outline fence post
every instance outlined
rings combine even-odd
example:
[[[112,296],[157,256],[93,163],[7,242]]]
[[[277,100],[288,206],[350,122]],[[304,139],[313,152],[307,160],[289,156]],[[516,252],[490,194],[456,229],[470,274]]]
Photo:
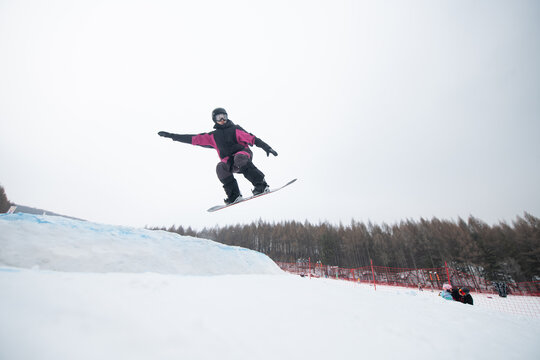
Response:
[[[311,266],[310,257],[308,257],[308,261],[309,265],[308,264],[309,268],[309,279],[311,279]]]
[[[374,289],[376,292],[376,284],[374,272],[373,267],[373,263],[372,259],[370,259],[371,267],[373,278]]]
[[[445,260],[445,266],[448,282],[449,285],[452,285],[450,280],[448,266],[447,267],[447,263]]]

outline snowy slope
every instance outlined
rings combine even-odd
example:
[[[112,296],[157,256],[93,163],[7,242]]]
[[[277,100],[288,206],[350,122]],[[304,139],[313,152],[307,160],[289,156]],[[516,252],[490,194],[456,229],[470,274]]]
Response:
[[[0,359],[50,360],[123,359],[137,360],[202,359],[452,359],[537,359],[540,352],[540,321],[494,312],[480,306],[470,306],[440,299],[436,293],[378,287],[325,279],[311,279],[282,274],[266,256],[236,248],[229,249],[213,242],[175,236],[167,233],[69,221],[53,218],[0,216],[0,303]],[[226,259],[208,269],[207,260],[216,263],[220,255]],[[227,275],[206,276],[218,272],[219,265]],[[183,267],[175,267],[174,261],[184,263]]]
[[[53,216],[42,216],[18,213],[10,215],[0,215],[0,265],[24,268],[36,268],[60,271],[81,272],[151,272],[190,275],[235,274],[272,274],[281,273],[279,267],[264,254],[243,248],[227,246],[216,242],[160,231],[105,225]]]

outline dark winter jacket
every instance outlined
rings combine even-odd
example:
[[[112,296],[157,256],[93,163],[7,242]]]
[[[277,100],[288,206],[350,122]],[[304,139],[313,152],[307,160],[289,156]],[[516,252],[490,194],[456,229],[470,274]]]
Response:
[[[248,147],[255,145],[261,148],[267,152],[271,150],[270,146],[252,134],[246,131],[240,126],[235,124],[229,119],[225,124],[221,125],[217,124],[214,125],[214,131],[207,133],[202,133],[194,135],[190,134],[173,134],[160,132],[161,136],[169,137],[176,141],[204,147],[216,149],[222,162],[227,162],[231,156],[239,153],[243,153],[247,155],[251,158],[252,154]]]
[[[465,296],[460,295],[459,292],[459,288],[456,288],[452,290],[452,296],[453,300],[461,302],[465,304],[468,304],[473,305],[473,299],[471,295],[470,294],[466,294]]]

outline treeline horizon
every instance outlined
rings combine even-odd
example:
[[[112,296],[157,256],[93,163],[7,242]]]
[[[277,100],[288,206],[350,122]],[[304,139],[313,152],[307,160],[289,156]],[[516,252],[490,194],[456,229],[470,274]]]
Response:
[[[391,225],[385,224],[364,223],[353,220],[347,225],[334,225],[327,222],[316,224],[295,221],[269,222],[261,220],[247,224],[208,228],[198,231],[180,226],[152,228],[216,241],[228,245],[240,246],[264,253],[275,261],[284,262],[305,261],[309,258],[314,262],[346,268],[356,268],[370,265],[370,258],[375,265],[398,268],[438,268],[447,265],[467,273],[476,273],[491,281],[511,281],[520,282],[540,280],[540,219],[528,213],[524,213],[509,224],[505,222],[490,225],[472,216],[465,220],[460,218],[456,221],[433,219],[407,220]]]

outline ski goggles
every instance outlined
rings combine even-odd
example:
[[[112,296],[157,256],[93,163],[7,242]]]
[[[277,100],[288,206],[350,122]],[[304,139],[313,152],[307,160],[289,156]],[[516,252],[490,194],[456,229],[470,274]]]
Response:
[[[461,296],[464,296],[468,294],[469,292],[469,290],[467,289],[459,289],[459,291],[458,291]]]
[[[216,114],[214,118],[214,122],[218,122],[222,121],[226,120],[224,121],[228,120],[228,118],[227,114],[219,113],[221,114]]]

